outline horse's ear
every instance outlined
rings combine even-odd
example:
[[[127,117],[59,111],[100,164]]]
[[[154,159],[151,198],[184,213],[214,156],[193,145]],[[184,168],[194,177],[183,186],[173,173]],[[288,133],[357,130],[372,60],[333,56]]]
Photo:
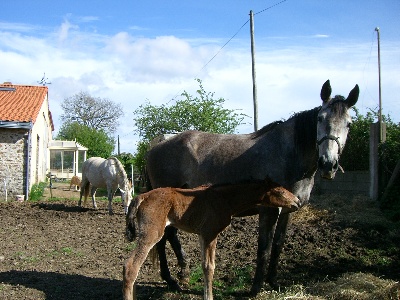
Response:
[[[330,80],[328,79],[323,85],[321,89],[321,91],[320,95],[323,102],[327,102],[330,98],[332,91],[331,85],[330,84]]]
[[[357,101],[359,96],[359,87],[357,83],[356,85],[350,92],[346,100],[347,105],[349,108],[356,104]]]

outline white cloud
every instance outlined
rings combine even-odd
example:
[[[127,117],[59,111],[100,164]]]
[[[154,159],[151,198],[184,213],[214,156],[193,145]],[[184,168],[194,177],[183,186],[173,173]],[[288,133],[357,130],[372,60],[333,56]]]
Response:
[[[204,68],[205,64],[219,51],[222,44],[215,40],[199,39],[181,39],[174,36],[161,36],[154,38],[136,37],[126,32],[121,32],[112,36],[81,32],[78,26],[65,19],[56,33],[43,37],[28,36],[4,29],[0,33],[0,67],[3,71],[3,77],[0,81],[11,81],[18,84],[37,84],[44,72],[52,83],[49,87],[50,107],[58,131],[60,125],[59,117],[62,112],[60,105],[64,98],[69,97],[81,91],[87,91],[95,97],[108,98],[123,105],[125,115],[118,131],[122,152],[135,152],[137,137],[133,133],[133,111],[148,98],[155,105],[167,102],[185,90],[193,95],[198,87],[195,77],[202,79],[205,90],[226,99],[225,105],[231,109],[240,109],[249,116],[253,116],[252,97],[251,60],[249,49],[239,42],[226,47]],[[324,81],[330,78],[334,93],[346,96],[357,82],[361,89],[360,99],[357,105],[364,112],[369,108],[376,108],[378,91],[376,56],[369,45],[362,44],[295,47],[291,45],[275,49],[269,44],[257,46],[256,60],[260,127],[274,120],[286,119],[293,113],[320,105],[319,91]],[[384,113],[389,112],[394,120],[400,121],[400,110],[397,92],[400,87],[398,50],[399,44],[386,45],[382,55]],[[252,125],[244,125],[239,130],[244,133],[252,130]]]

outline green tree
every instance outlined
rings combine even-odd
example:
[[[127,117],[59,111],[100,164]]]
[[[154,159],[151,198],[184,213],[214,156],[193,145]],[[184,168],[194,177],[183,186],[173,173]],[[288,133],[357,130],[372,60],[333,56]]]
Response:
[[[355,112],[355,116],[352,117],[352,123],[346,144],[340,162],[344,169],[349,171],[360,170],[369,170],[369,151],[370,129],[371,124],[377,121],[378,117],[378,112],[373,110],[368,111],[365,116],[361,115],[357,109],[353,108]],[[392,173],[397,163],[400,159],[400,123],[394,123],[389,115],[382,115],[382,119],[386,125],[386,139],[385,143],[380,144],[379,149],[381,160],[381,162],[385,165],[382,167]]]
[[[88,152],[87,154],[88,158],[96,156],[105,158],[110,157],[114,149],[115,140],[111,137],[102,129],[98,130],[76,122],[70,123],[64,123],[60,129],[56,139],[61,140],[75,140],[82,145],[88,148]]]
[[[233,110],[223,108],[225,98],[215,98],[213,93],[205,91],[200,79],[196,79],[199,84],[199,88],[196,92],[196,96],[191,95],[185,91],[180,95],[184,98],[176,101],[174,105],[169,106],[164,104],[160,106],[154,106],[147,102],[134,111],[134,124],[137,128],[136,131],[143,140],[147,142],[159,135],[164,134],[181,132],[187,130],[197,130],[216,133],[234,133],[235,129],[242,124],[246,114],[238,113]]]
[[[118,119],[124,115],[121,105],[115,103],[109,99],[101,98],[96,98],[85,92],[81,92],[65,99],[61,106],[64,112],[59,119],[65,123],[70,123],[75,122],[97,130],[102,130],[108,134],[113,135],[118,127],[119,123]]]
[[[234,133],[236,128],[243,123],[246,115],[223,107],[225,100],[224,98],[216,98],[214,93],[206,92],[200,79],[196,79],[199,85],[199,87],[194,97],[185,91],[181,94],[182,99],[176,101],[174,105],[167,105],[155,106],[147,102],[134,111],[134,123],[137,132],[141,139],[141,141],[138,146],[136,157],[136,165],[141,170],[144,166],[144,159],[148,142],[160,134],[176,133],[188,130],[196,130],[215,133]]]
[[[132,178],[132,165],[136,166],[135,161],[135,157],[133,154],[124,152],[119,154],[114,154],[113,156],[117,158],[123,165],[126,172],[128,176],[128,178]],[[138,173],[138,171],[134,169],[134,173]]]

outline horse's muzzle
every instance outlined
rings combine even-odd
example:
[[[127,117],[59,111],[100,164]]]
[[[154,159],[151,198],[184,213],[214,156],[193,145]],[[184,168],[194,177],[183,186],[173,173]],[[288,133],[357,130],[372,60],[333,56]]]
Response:
[[[325,179],[330,179],[330,180],[334,179],[337,169],[338,171],[339,165],[338,160],[330,161],[329,161],[323,156],[321,156],[318,161],[318,169],[319,169],[321,173],[321,177]]]

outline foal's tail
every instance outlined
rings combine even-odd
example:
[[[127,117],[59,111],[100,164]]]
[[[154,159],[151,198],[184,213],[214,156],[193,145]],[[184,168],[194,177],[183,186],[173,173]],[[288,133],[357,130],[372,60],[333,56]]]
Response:
[[[126,237],[129,242],[132,242],[137,237],[136,222],[135,223],[137,213],[141,202],[143,201],[142,197],[139,195],[133,199],[130,205],[129,204],[128,212],[126,216]]]

